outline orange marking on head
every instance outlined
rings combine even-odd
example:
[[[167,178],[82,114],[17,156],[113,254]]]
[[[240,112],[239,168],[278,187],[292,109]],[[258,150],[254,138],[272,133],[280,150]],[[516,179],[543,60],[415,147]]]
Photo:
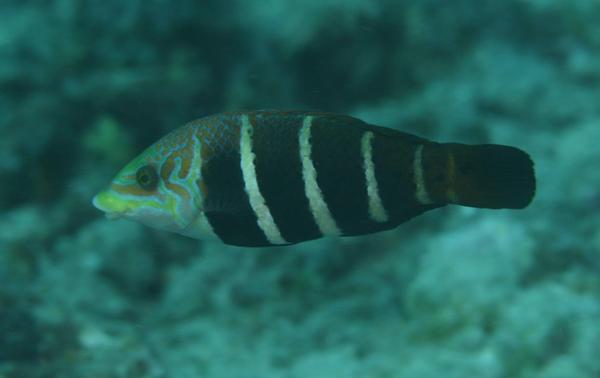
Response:
[[[161,178],[163,181],[167,189],[186,199],[189,199],[189,193],[183,188],[181,186],[171,182],[169,179],[175,167],[174,159],[179,155],[176,153],[172,153],[163,164],[160,173]]]
[[[172,156],[169,156],[162,166],[160,172],[161,179],[165,182],[167,182],[175,167]]]
[[[192,137],[191,132],[186,133],[186,139],[184,147],[180,150],[181,162],[181,168],[179,174],[179,178],[184,179],[189,175],[190,170],[193,157],[193,151],[194,145]]]
[[[133,184],[129,185],[123,185],[114,183],[111,185],[111,189],[119,193],[123,194],[139,196],[150,196],[154,195],[157,191],[147,191],[143,189],[137,185]]]
[[[186,190],[181,186],[177,184],[167,181],[166,180],[165,185],[166,187],[173,192],[183,199],[188,200],[190,199],[190,195],[187,190]]]
[[[181,169],[179,173],[179,177],[180,179],[184,179],[188,176],[191,166],[191,157],[187,156],[187,154],[185,154],[182,158],[182,162]]]
[[[207,198],[208,194],[208,189],[204,181],[202,180],[198,180],[197,179],[196,184],[198,187],[202,196],[202,198]]]

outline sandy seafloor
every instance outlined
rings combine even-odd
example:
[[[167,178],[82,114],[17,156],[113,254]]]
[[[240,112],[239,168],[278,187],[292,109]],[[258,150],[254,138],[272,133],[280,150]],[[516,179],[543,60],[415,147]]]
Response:
[[[451,0],[160,1],[9,0],[0,2],[0,377],[131,377],[304,378],[487,377],[600,378],[600,2],[593,0]],[[512,144],[528,151],[536,162],[538,192],[533,204],[524,211],[496,211],[449,207],[426,214],[392,231],[366,237],[322,240],[285,248],[245,249],[192,240],[125,221],[109,221],[90,205],[91,198],[125,162],[170,130],[194,118],[226,110],[263,108],[318,109],[343,113],[441,141]]]

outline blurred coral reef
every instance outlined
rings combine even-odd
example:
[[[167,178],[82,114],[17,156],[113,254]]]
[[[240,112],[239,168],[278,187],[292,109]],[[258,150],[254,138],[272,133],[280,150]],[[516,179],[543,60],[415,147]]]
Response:
[[[534,377],[539,378],[600,377],[600,109],[600,2],[593,0],[420,0],[196,1],[28,1],[6,0],[0,7],[0,377],[316,377],[457,377]],[[192,240],[123,221],[107,221],[90,205],[91,198],[128,159],[170,130],[194,118],[226,110],[261,108],[319,109],[355,115],[367,121],[446,141],[511,144],[529,151],[537,164],[538,195],[526,211],[489,211],[450,207],[432,212],[390,232],[360,238],[326,239],[285,248],[245,249]]]

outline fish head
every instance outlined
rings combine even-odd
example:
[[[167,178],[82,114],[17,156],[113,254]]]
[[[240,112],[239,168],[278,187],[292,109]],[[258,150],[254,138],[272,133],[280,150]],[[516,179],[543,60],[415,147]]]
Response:
[[[164,138],[146,150],[122,168],[111,181],[107,188],[98,193],[93,199],[93,205],[98,209],[104,212],[108,219],[124,218],[135,221],[157,229],[180,233],[184,233],[201,210],[201,199],[200,190],[201,185],[199,164],[197,160],[199,153],[193,154],[194,146],[189,143],[177,143],[181,138],[175,134]]]

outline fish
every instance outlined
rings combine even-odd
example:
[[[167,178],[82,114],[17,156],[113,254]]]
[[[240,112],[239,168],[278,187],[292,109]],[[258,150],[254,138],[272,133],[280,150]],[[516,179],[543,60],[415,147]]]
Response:
[[[351,116],[325,112],[260,110],[219,113],[190,122],[174,130],[153,144],[121,169],[107,187],[94,197],[92,203],[110,219],[125,218],[159,229],[198,239],[216,239],[226,244],[244,247],[284,246],[328,236],[357,236],[389,230],[425,212],[448,205],[493,209],[523,209],[532,202],[536,189],[534,163],[527,153],[515,147],[495,144],[472,145],[456,143],[439,143],[395,129],[373,125]]]

